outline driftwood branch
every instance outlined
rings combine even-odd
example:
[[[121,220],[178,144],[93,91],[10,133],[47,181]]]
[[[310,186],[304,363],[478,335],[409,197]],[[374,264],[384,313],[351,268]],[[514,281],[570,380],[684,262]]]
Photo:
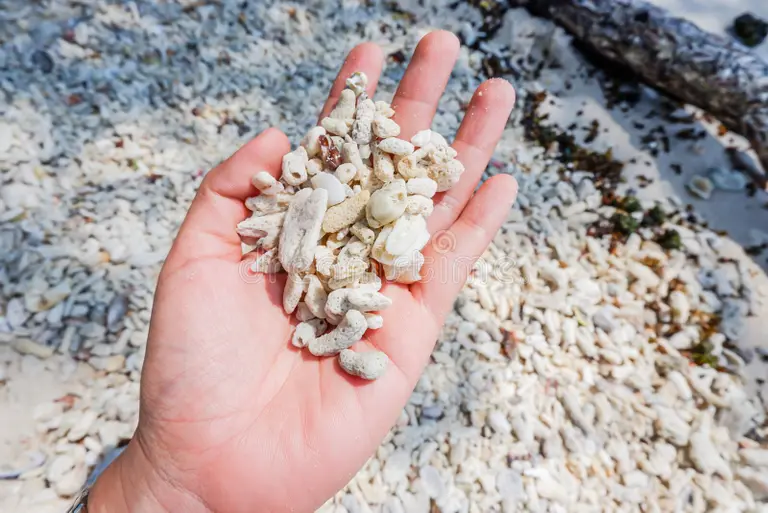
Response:
[[[627,68],[648,84],[682,101],[703,109],[716,117],[729,129],[745,137],[758,155],[764,170],[768,173],[768,64],[739,43],[727,40],[704,31],[688,21],[673,17],[667,11],[640,0],[511,0],[512,4],[526,6],[533,14],[553,20],[584,44],[600,55]]]

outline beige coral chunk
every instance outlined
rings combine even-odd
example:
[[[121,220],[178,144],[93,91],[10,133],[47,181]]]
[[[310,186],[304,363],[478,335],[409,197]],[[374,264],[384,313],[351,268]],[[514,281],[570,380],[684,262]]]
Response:
[[[359,193],[328,209],[322,222],[322,229],[327,233],[334,233],[350,226],[364,216],[366,206],[371,196],[370,191],[364,190]]]

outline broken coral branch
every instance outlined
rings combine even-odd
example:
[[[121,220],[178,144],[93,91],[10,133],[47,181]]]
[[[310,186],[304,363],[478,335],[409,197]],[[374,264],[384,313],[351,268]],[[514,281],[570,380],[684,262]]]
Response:
[[[511,0],[511,4],[527,7],[533,14],[551,19],[563,27],[579,41],[603,57],[624,66],[648,84],[680,100],[705,110],[718,118],[729,129],[745,137],[757,154],[764,170],[768,169],[768,64],[743,45],[706,32],[686,20],[674,17],[665,10],[641,0]],[[754,177],[764,188],[766,181],[765,176]]]

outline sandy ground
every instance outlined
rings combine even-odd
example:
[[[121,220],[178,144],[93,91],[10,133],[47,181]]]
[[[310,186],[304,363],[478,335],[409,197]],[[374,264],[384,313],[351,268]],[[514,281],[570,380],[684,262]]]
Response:
[[[640,139],[648,130],[640,130],[633,126],[634,122],[647,122],[646,115],[657,103],[656,98],[648,98],[627,112],[606,109],[602,92],[597,84],[582,82],[574,84],[571,90],[560,92],[555,105],[550,107],[551,119],[564,128],[575,121],[574,113],[580,110],[585,111],[580,121],[598,119],[603,132],[590,146],[602,152],[612,147],[614,156],[620,160],[636,160],[635,164],[627,163],[623,174],[628,180],[627,186],[635,191],[639,199],[658,199],[664,197],[678,197],[682,203],[693,205],[714,230],[723,230],[728,233],[729,251],[732,257],[751,263],[757,283],[768,291],[768,253],[750,257],[742,249],[754,245],[753,236],[754,231],[768,230],[768,194],[761,192],[752,197],[743,192],[715,191],[710,199],[704,200],[691,195],[685,187],[692,175],[703,173],[712,166],[729,166],[724,150],[725,146],[736,146],[747,151],[748,145],[743,138],[728,133],[724,138],[717,137],[715,126],[702,122],[696,123],[697,128],[706,128],[711,135],[694,146],[688,141],[672,141],[671,151],[655,157],[641,148]],[[768,341],[764,336],[768,322],[768,305],[763,305],[760,313],[745,320],[746,328],[741,341],[745,348],[768,348]],[[768,365],[756,357],[750,365],[751,374],[756,378],[768,376]],[[639,175],[653,181],[645,188],[637,187]],[[670,164],[682,164],[683,173],[679,175],[671,171]]]
[[[696,211],[703,215],[714,229],[727,231],[730,238],[743,248],[755,244],[751,234],[754,230],[768,231],[768,195],[760,193],[749,199],[741,193],[717,192],[708,200],[701,200],[690,195],[685,189],[685,184],[693,174],[704,172],[708,167],[729,165],[722,147],[734,145],[747,150],[748,145],[743,138],[729,134],[723,138],[718,138],[713,128],[709,126],[710,136],[699,144],[694,152],[686,142],[674,142],[673,153],[661,154],[656,158],[646,157],[652,164],[651,168],[640,165],[626,170],[628,175],[641,174],[654,178],[655,182],[647,188],[639,190],[639,198],[649,198],[673,194],[695,206]],[[768,2],[761,0],[648,0],[654,4],[665,8],[673,14],[689,20],[705,30],[728,38],[727,30],[734,18],[745,12],[750,12],[768,20]],[[614,112],[600,119],[610,126],[610,135],[602,140],[615,147],[616,155],[620,157],[625,149],[636,148],[642,134],[632,127],[632,122],[643,118],[644,110],[654,107],[652,100],[626,114]],[[760,314],[748,319],[744,340],[748,347],[768,347],[768,342],[764,335],[768,317],[768,306]],[[600,94],[587,88],[576,91],[577,87],[567,99],[570,106],[563,105],[563,112],[572,111],[572,107],[581,101],[595,101]],[[751,366],[756,377],[768,377],[768,372],[757,357]],[[768,39],[753,51],[768,62]],[[755,264],[768,271],[768,253],[754,257]],[[682,163],[684,171],[680,176],[670,172],[670,163]],[[768,285],[768,278],[761,272],[755,278]],[[734,253],[740,253],[740,248],[734,247]],[[753,161],[757,163],[756,157],[752,154]],[[598,116],[602,109],[596,108]]]
[[[708,168],[730,166],[724,148],[734,146],[747,151],[756,166],[758,161],[743,138],[731,133],[719,138],[715,124],[699,121],[693,126],[697,129],[705,128],[710,133],[707,138],[696,142],[672,140],[670,153],[661,152],[657,157],[642,149],[641,139],[649,130],[635,127],[636,122],[650,124],[645,115],[657,107],[659,99],[651,92],[639,104],[625,112],[619,109],[607,110],[601,88],[592,80],[574,83],[570,91],[551,83],[544,86],[558,91],[558,103],[552,107],[551,118],[563,128],[574,122],[574,112],[584,110],[583,120],[596,119],[600,122],[602,133],[591,146],[602,151],[612,147],[614,156],[620,160],[636,158],[636,164],[628,163],[624,170],[630,188],[637,184],[635,178],[641,175],[654,181],[646,188],[634,188],[639,199],[655,199],[672,196],[694,206],[696,212],[703,216],[713,229],[726,231],[731,242],[733,255],[754,261],[756,281],[763,287],[768,287],[768,275],[757,270],[768,271],[768,253],[750,257],[742,249],[756,244],[755,236],[763,232],[768,233],[768,194],[760,191],[751,198],[742,192],[715,191],[710,199],[704,200],[691,195],[685,186],[693,175],[705,173]],[[673,14],[687,19],[708,31],[726,37],[728,27],[733,19],[744,12],[750,12],[768,19],[768,3],[760,0],[650,0],[653,4],[666,8]],[[768,348],[768,341],[764,336],[768,322],[768,305],[763,305],[762,311],[757,315],[746,319],[746,329],[742,340],[745,348]],[[750,365],[751,373],[755,378],[768,377],[768,366],[756,357]],[[753,51],[768,62],[768,39]],[[679,176],[670,168],[670,164],[680,164],[683,171]]]
[[[768,18],[768,3],[763,0],[647,0],[651,3],[665,8],[675,15],[688,19],[703,29],[716,34],[725,35],[728,27],[734,18],[745,12],[750,12],[764,19]],[[768,60],[768,40],[754,50],[765,60]]]
[[[6,385],[0,388],[0,420],[2,437],[0,441],[0,472],[4,464],[17,469],[26,465],[25,455],[36,450],[35,424],[34,417],[35,406],[62,398],[78,379],[93,374],[93,370],[86,364],[75,362],[68,356],[56,355],[44,361],[32,356],[22,358],[21,365],[9,367]],[[37,489],[36,480],[0,480],[0,512],[7,513],[17,511],[18,497],[42,495],[40,499],[45,499],[45,506],[35,506],[34,513],[45,513],[65,510],[69,501],[56,500],[56,495],[50,490]],[[4,358],[0,350],[0,361]],[[0,349],[11,350],[7,346]]]
[[[734,243],[734,254],[742,253],[741,247],[753,245],[752,230],[768,230],[768,194],[760,192],[749,199],[744,192],[730,193],[717,190],[710,200],[695,199],[686,191],[685,184],[691,176],[715,165],[727,165],[723,146],[734,144],[742,148],[748,147],[741,138],[729,134],[721,140],[715,133],[694,147],[687,141],[673,141],[670,153],[654,157],[640,148],[640,139],[645,132],[634,127],[633,121],[642,121],[657,100],[651,95],[626,113],[617,110],[607,110],[600,89],[595,81],[575,83],[571,90],[560,92],[558,103],[552,107],[553,119],[564,128],[573,122],[575,111],[585,110],[584,120],[598,119],[605,130],[592,145],[597,148],[613,147],[614,155],[620,159],[637,157],[637,164],[627,166],[625,173],[630,178],[641,174],[654,180],[649,187],[637,190],[639,198],[656,198],[673,195],[694,206],[710,223],[713,228],[727,231]],[[11,370],[11,386],[0,387],[0,420],[3,436],[0,440],[0,463],[11,463],[29,448],[28,434],[34,431],[33,411],[36,405],[62,396],[78,372],[88,372],[84,365],[69,365],[58,355],[44,364],[32,357],[26,357],[19,368]],[[751,11],[768,19],[768,3],[764,0],[651,0],[658,4],[712,32],[724,34],[732,18],[745,11]],[[768,322],[768,306],[758,316],[747,319],[746,345],[768,347],[764,335]],[[0,512],[15,511],[13,496],[23,493],[24,481],[0,481]],[[756,377],[768,375],[765,365],[756,358],[751,366]],[[753,257],[756,268],[768,269],[768,254]],[[669,170],[672,163],[683,164],[683,173],[679,176]],[[768,61],[768,42],[755,50]],[[768,287],[768,277],[762,272],[755,277]],[[545,88],[557,88],[557,84],[545,84]]]

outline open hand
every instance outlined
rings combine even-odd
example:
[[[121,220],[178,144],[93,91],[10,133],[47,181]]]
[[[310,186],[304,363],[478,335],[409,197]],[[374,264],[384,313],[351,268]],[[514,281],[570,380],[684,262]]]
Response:
[[[517,193],[512,177],[498,174],[474,192],[514,105],[514,91],[506,81],[493,79],[481,85],[473,96],[453,145],[466,170],[456,187],[435,197],[435,210],[428,222],[431,234],[439,233],[443,240],[425,247],[424,281],[410,286],[387,282],[382,291],[394,304],[383,312],[384,328],[369,331],[355,349],[384,351],[391,360],[385,375],[372,383],[347,375],[333,358],[320,359],[291,346],[292,323],[281,307],[285,275],[265,275],[259,280],[243,280],[240,241],[233,227],[248,215],[243,200],[256,194],[249,178],[262,168],[279,177],[282,156],[290,150],[289,141],[281,131],[269,128],[205,176],[161,273],[156,294],[141,385],[140,426],[126,451],[98,480],[91,494],[89,512],[109,511],[236,512],[312,511],[345,485],[374,452],[399,415],[430,356],[443,321],[473,265],[502,223]],[[435,31],[421,40],[394,98],[395,117],[404,139],[429,126],[460,48],[455,35]],[[369,78],[368,95],[373,96],[384,59],[379,46],[366,43],[352,49],[339,74],[320,117],[328,114],[352,71],[364,71]]]

